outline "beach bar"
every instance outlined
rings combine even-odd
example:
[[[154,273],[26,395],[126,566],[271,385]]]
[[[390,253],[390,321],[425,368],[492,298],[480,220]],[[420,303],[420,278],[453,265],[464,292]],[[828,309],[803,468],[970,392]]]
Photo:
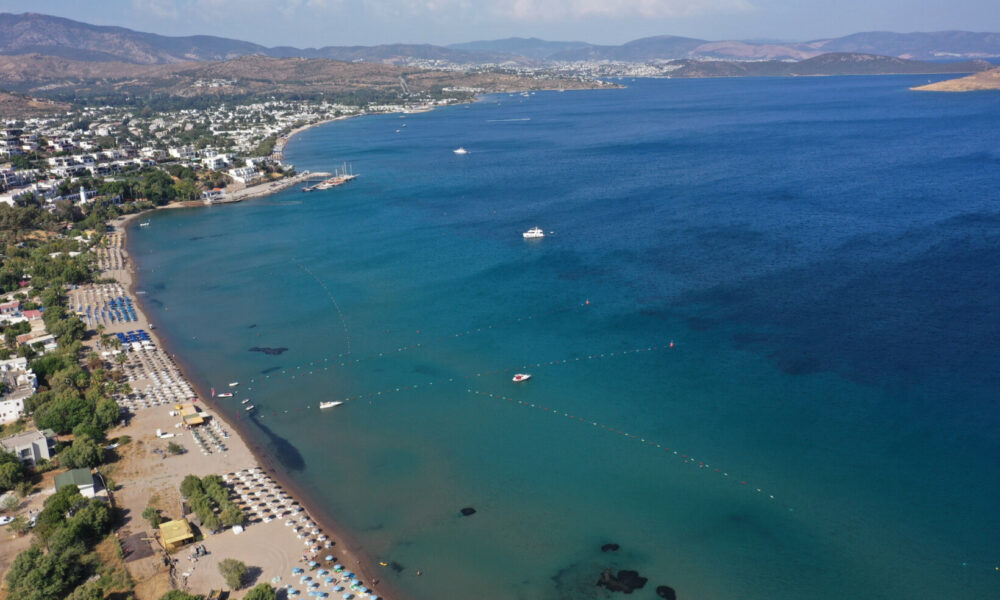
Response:
[[[172,552],[181,546],[188,543],[193,542],[195,537],[189,523],[186,519],[178,519],[162,523],[159,528],[162,541],[164,546],[168,552]]]

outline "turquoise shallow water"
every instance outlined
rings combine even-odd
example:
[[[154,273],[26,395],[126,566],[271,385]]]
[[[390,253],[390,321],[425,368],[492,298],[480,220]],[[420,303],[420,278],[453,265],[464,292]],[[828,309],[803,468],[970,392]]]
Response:
[[[610,595],[593,585],[604,567],[637,569],[651,583],[634,597],[653,598],[655,585],[672,585],[682,599],[985,598],[1000,594],[997,505],[1000,500],[996,357],[1000,356],[999,273],[1000,98],[992,94],[932,95],[909,92],[921,77],[630,81],[626,90],[488,97],[479,103],[421,114],[372,116],[319,127],[294,138],[286,157],[300,169],[327,170],[348,160],[361,178],[328,192],[288,192],[244,204],[158,213],[130,238],[147,309],[199,381],[210,387],[237,380],[261,411],[249,429],[292,479],[349,529],[372,557],[404,567],[383,576],[417,598],[600,598]],[[537,224],[552,233],[539,242],[524,242],[519,233]],[[348,398],[344,407],[319,413],[317,403]],[[520,369],[534,374],[526,385],[509,381]],[[245,421],[236,399],[222,409]],[[622,545],[614,555],[599,551],[606,541]],[[287,348],[280,355],[251,352],[253,348]]]

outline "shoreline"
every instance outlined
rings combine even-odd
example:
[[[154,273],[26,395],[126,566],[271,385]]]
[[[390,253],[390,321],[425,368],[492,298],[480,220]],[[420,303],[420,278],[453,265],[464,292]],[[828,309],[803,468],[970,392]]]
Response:
[[[397,600],[406,600],[407,596],[398,589],[382,581],[377,575],[376,560],[366,552],[350,531],[341,525],[334,516],[323,510],[321,502],[292,481],[270,457],[264,445],[258,442],[243,419],[233,419],[206,393],[204,384],[190,375],[191,370],[183,358],[174,352],[168,336],[162,334],[163,329],[151,329],[149,333],[156,343],[170,358],[204,405],[211,408],[215,417],[231,432],[231,436],[246,446],[255,461],[254,466],[260,467],[298,502],[323,530],[327,531],[336,542],[331,550],[337,557],[338,561],[352,568],[382,598],[388,596]],[[127,293],[136,305],[136,309],[151,323],[141,295],[136,293],[139,283],[137,266],[129,244],[128,225],[149,211],[143,211],[116,219],[110,223],[123,235],[123,246],[127,253],[127,269],[132,275],[127,287]],[[128,479],[122,479],[119,483],[128,484]]]

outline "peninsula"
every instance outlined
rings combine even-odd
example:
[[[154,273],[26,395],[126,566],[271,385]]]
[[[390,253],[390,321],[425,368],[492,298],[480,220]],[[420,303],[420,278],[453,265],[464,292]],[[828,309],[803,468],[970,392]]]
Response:
[[[959,92],[994,90],[1000,90],[1000,67],[989,70],[972,74],[961,78],[951,79],[939,82],[911,88],[916,91]]]

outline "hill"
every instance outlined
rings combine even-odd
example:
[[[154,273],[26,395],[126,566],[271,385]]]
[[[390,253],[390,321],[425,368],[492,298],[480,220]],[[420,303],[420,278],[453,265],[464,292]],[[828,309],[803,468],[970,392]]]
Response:
[[[601,46],[593,45],[583,48],[564,50],[550,56],[550,60],[559,61],[609,60],[627,62],[638,62],[685,57],[694,49],[707,42],[698,39],[667,35],[662,35],[634,40],[618,46]]]
[[[841,37],[801,43],[783,43],[771,41],[715,41],[668,35],[638,39],[619,45],[598,45],[581,42],[548,41],[535,38],[512,38],[476,41],[444,47],[428,44],[389,44],[373,46],[327,46],[319,48],[267,47],[249,42],[213,36],[164,36],[117,27],[97,26],[49,15],[1,13],[0,18],[0,55],[42,54],[78,60],[146,64],[166,64],[193,61],[225,61],[241,56],[258,55],[276,58],[323,58],[348,61],[381,62],[400,65],[425,64],[477,65],[502,63],[536,65],[549,62],[604,61],[631,62],[652,62],[687,58],[744,61],[779,60],[803,60],[833,52],[860,53],[924,60],[947,60],[1000,57],[1000,34],[953,31],[920,33],[864,32]]]
[[[9,119],[21,119],[45,116],[61,113],[71,109],[68,104],[55,102],[14,93],[0,91],[0,115]]]
[[[479,63],[517,60],[521,58],[490,52],[477,53],[427,44],[396,44],[373,46],[329,46],[321,48],[267,47],[249,42],[212,36],[193,36],[173,37],[135,31],[120,27],[98,26],[53,16],[31,13],[20,14],[0,13],[0,55],[40,54],[79,60],[106,62],[127,62],[139,64],[165,64],[192,61],[222,61],[249,55],[258,55],[279,58],[323,58],[351,61],[402,63],[413,60],[440,60],[456,63]]]
[[[402,96],[401,78],[412,92],[434,93],[444,87],[464,87],[499,92],[539,89],[575,89],[595,87],[599,84],[564,78],[528,78],[508,74],[438,71],[381,64],[344,62],[327,59],[279,58],[246,56],[226,61],[191,61],[180,63],[145,65],[120,62],[92,62],[35,54],[15,56],[0,56],[0,87],[47,98],[74,102],[107,100],[130,101],[156,97],[189,98],[238,98],[267,95],[281,97],[314,97],[364,99]]]
[[[0,15],[0,54],[30,54],[35,53],[89,61],[119,61],[143,64],[157,64],[187,61],[224,60],[244,55],[262,53],[266,48],[252,43],[211,36],[170,37],[134,31],[126,28],[92,25],[54,16],[29,13],[19,15],[4,13]]]
[[[977,73],[964,77],[912,88],[911,89],[919,91],[933,91],[956,92],[996,90],[1000,90],[1000,68],[995,68],[990,70]]]
[[[449,45],[448,48],[465,51],[481,53],[492,53],[517,56],[538,60],[547,60],[558,53],[584,50],[594,45],[584,42],[572,42],[548,41],[535,38],[510,37],[505,39],[476,41]]]
[[[687,59],[675,62],[680,67],[670,72],[670,76],[678,78],[770,76],[812,76],[963,73],[977,72],[992,68],[992,64],[982,61],[970,61],[945,63],[916,61],[883,56],[853,53],[830,53],[797,62],[771,61],[748,62],[744,61],[699,61]]]
[[[811,42],[803,46],[824,52],[845,52],[866,53],[922,60],[935,60],[965,58],[988,58],[1000,56],[1000,33],[979,33],[963,31],[943,31],[922,33],[867,32],[853,34],[839,38]]]

